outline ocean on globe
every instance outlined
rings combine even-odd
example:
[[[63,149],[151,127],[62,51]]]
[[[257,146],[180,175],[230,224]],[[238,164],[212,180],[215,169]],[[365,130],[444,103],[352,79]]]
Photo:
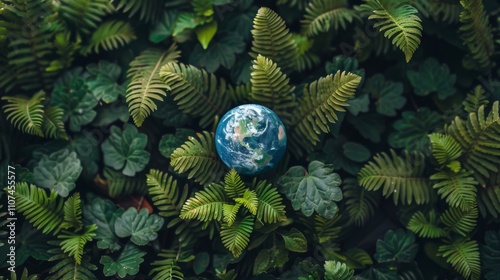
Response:
[[[227,112],[221,119],[217,127],[215,134],[215,141],[216,149],[221,159],[229,168],[233,168],[240,174],[254,175],[273,168],[278,164],[285,152],[287,140],[286,131],[284,125],[278,116],[270,109],[261,105],[253,104],[246,104],[234,108]]]

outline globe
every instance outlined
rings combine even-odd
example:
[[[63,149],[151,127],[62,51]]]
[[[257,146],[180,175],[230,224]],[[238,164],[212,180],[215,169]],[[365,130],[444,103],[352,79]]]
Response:
[[[284,125],[278,116],[270,109],[261,105],[253,104],[246,104],[234,108],[227,112],[221,119],[216,129],[215,136],[215,144],[217,152],[221,159],[229,168],[234,168],[239,174],[255,175],[273,168],[277,165],[283,156],[286,148],[287,139],[286,132]]]

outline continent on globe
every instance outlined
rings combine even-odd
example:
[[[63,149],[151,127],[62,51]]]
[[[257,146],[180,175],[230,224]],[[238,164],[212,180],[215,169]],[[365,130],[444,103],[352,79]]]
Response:
[[[255,175],[264,171],[271,169],[277,165],[283,156],[286,149],[287,140],[286,131],[284,125],[278,116],[270,109],[264,106],[255,104],[246,104],[234,108],[227,112],[221,119],[217,127],[215,134],[215,141],[216,149],[220,158],[229,168],[234,168],[239,174]]]

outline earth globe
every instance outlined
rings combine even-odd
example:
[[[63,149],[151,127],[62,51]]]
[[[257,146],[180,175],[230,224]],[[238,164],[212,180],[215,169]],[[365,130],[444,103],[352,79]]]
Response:
[[[239,174],[255,175],[273,168],[279,163],[285,152],[287,141],[287,137],[285,127],[279,117],[270,109],[264,106],[255,104],[246,104],[234,108],[227,112],[221,119],[216,129],[215,136],[215,144],[217,152],[221,159],[229,168],[234,168]]]

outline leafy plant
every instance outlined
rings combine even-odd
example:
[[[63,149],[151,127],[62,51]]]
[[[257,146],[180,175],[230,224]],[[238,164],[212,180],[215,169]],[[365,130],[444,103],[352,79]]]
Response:
[[[5,269],[0,279],[252,279],[498,279],[500,202],[499,51],[499,3],[491,0],[307,0],[201,0],[149,1],[127,0],[0,0],[0,156],[1,206],[0,259]],[[241,175],[221,161],[215,147],[217,124],[230,109],[247,103],[268,106],[283,121],[288,142],[281,161],[261,174]],[[12,265],[12,250],[15,254],[15,274]]]

